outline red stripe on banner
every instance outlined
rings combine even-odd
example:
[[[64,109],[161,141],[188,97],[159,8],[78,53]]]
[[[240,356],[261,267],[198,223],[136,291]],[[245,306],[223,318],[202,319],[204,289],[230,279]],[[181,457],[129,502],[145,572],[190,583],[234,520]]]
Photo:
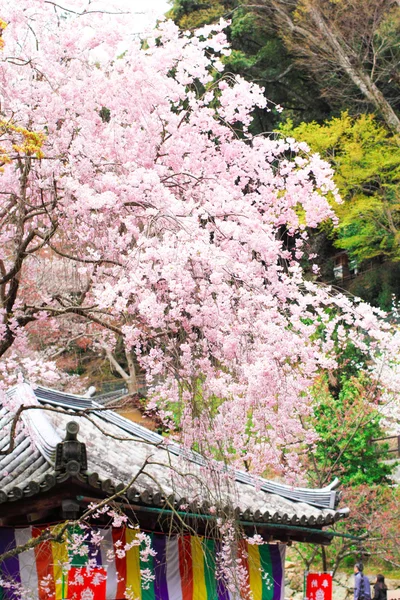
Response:
[[[35,554],[36,566],[38,582],[38,594],[39,600],[55,600],[56,595],[53,564],[52,545],[50,541],[45,541],[40,543],[34,548]],[[46,528],[32,527],[32,537],[36,538],[40,536]]]
[[[246,540],[240,540],[238,546],[238,556],[240,563],[242,567],[241,572],[241,576],[245,570],[245,580],[241,586],[241,597],[245,600],[251,600],[250,585],[249,569],[248,552],[248,548]]]
[[[182,595],[182,600],[193,600],[193,573],[191,549],[191,538],[188,536],[181,536],[178,538],[179,556],[179,563],[181,579]]]
[[[114,549],[115,559],[115,564],[117,575],[117,587],[116,598],[117,600],[125,598],[126,586],[127,573],[126,560],[126,553],[122,558],[118,556],[118,550],[124,548],[125,544],[125,529],[118,529],[112,528],[112,533]]]

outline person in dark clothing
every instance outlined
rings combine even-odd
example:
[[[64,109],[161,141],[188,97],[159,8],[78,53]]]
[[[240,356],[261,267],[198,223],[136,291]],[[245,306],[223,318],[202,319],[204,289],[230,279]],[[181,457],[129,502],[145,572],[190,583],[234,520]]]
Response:
[[[376,583],[374,585],[374,593],[373,600],[387,600],[387,585],[386,587],[384,576],[380,574],[378,574],[376,579]]]
[[[371,600],[371,592],[369,579],[363,574],[363,567],[362,563],[356,563],[354,567],[355,578],[354,583],[354,600]]]

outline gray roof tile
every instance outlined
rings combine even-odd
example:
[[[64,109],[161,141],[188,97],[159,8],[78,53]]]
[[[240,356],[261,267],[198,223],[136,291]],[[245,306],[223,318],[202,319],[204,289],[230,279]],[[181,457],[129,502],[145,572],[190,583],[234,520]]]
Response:
[[[299,523],[305,525],[321,525],[331,523],[339,518],[341,513],[335,508],[337,493],[329,487],[321,490],[294,488],[252,476],[247,473],[222,468],[218,463],[205,467],[205,460],[199,454],[185,450],[177,444],[171,444],[163,437],[123,418],[109,410],[90,414],[89,418],[77,414],[78,410],[100,407],[98,401],[39,387],[33,392],[29,384],[21,384],[10,390],[10,395],[16,403],[19,397],[25,405],[29,399],[37,406],[39,401],[43,409],[24,412],[24,429],[17,434],[14,451],[8,455],[0,456],[0,502],[13,498],[13,489],[18,486],[25,495],[32,495],[31,482],[41,484],[43,490],[56,484],[60,477],[54,470],[55,446],[64,436],[66,424],[72,420],[78,422],[80,427],[78,439],[86,444],[88,464],[87,472],[79,475],[81,481],[96,486],[96,473],[99,486],[106,480],[111,480],[110,492],[122,484],[126,486],[138,472],[146,459],[150,462],[128,492],[128,497],[144,504],[160,503],[164,497],[175,497],[177,507],[185,498],[188,504],[227,506],[260,521]],[[0,429],[0,449],[7,446],[8,426]],[[0,411],[0,420],[7,424],[11,417],[3,407]],[[48,406],[60,408],[60,412],[46,411]]]

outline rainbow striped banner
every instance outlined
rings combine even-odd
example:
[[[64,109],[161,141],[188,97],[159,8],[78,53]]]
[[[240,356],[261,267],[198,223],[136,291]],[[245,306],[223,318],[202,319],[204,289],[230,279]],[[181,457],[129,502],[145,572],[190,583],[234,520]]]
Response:
[[[152,549],[157,553],[144,563],[139,546],[132,546],[123,557],[119,556],[118,549],[133,542],[138,531],[128,528],[94,530],[102,535],[100,544],[85,542],[86,550],[71,555],[66,542],[58,543],[51,541],[42,542],[35,547],[5,561],[0,565],[2,580],[15,582],[12,588],[0,588],[0,600],[21,600],[21,588],[29,591],[29,597],[33,600],[68,600],[68,567],[86,567],[90,559],[90,567],[104,567],[107,573],[106,588],[106,600],[114,600],[221,600],[284,600],[284,568],[285,546],[276,544],[252,545],[243,540],[239,545],[238,558],[245,570],[247,581],[241,592],[231,593],[217,572],[216,564],[219,551],[219,543],[212,539],[193,536],[168,536],[150,533]],[[39,536],[43,529],[33,527],[21,529],[0,528],[0,554],[17,546],[25,544],[32,538]],[[145,584],[143,572],[147,568],[155,578]]]

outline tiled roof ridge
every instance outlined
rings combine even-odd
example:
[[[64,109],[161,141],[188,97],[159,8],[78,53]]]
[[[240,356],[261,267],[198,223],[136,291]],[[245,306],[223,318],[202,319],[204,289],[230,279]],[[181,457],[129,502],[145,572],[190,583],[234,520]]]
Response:
[[[95,398],[88,398],[75,394],[70,394],[42,386],[37,386],[35,390],[36,397],[40,401],[77,410],[87,408],[99,408],[103,409],[97,413],[98,417],[146,441],[161,444],[171,453],[179,456],[183,456],[188,460],[196,464],[205,466],[206,460],[198,453],[187,449],[175,442],[167,442],[163,436],[127,419],[111,410],[104,410],[103,405]],[[235,469],[235,478],[238,482],[256,487],[265,492],[279,495],[288,499],[322,508],[335,509],[341,496],[336,490],[340,482],[337,478],[325,487],[313,489],[292,486],[265,479],[243,471]]]

